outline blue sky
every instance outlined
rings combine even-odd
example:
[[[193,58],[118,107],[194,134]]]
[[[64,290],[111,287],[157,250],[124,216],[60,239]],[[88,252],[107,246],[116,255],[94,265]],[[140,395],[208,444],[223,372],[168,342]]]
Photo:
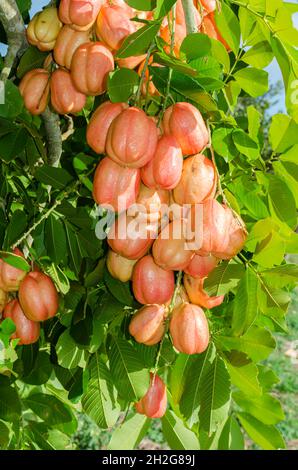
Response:
[[[275,60],[274,60],[267,69],[269,73],[269,77],[270,83],[275,84],[278,80],[282,80],[281,72]],[[41,9],[41,8],[49,3],[49,0],[32,0],[31,16]],[[285,101],[284,94],[282,93],[277,104],[270,110],[272,114],[274,114],[279,111],[285,112],[285,108],[284,101]],[[294,22],[297,28],[298,26],[298,13],[294,17]],[[293,3],[298,3],[298,0],[289,0]],[[3,49],[0,44],[0,52],[3,53]]]

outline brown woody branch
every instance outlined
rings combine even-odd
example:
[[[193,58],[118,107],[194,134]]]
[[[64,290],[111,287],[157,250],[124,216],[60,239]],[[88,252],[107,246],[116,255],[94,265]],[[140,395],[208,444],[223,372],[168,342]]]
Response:
[[[42,115],[43,120],[46,132],[47,148],[48,160],[48,164],[54,167],[58,167],[60,160],[62,152],[62,140],[59,115],[52,112],[48,107]]]
[[[186,26],[187,34],[195,33],[198,32],[197,24],[196,22],[195,7],[193,1],[194,0],[182,0],[182,4],[185,17]]]
[[[0,0],[0,20],[7,36],[8,48],[6,56],[4,60],[4,66],[0,76],[0,80],[6,81],[10,74],[13,66],[18,55],[26,48],[27,44],[24,22],[15,0]]]

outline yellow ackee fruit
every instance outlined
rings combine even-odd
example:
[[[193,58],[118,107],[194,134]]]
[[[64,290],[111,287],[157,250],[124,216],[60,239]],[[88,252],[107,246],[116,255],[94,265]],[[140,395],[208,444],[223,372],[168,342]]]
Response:
[[[62,28],[62,24],[58,16],[57,8],[53,7],[49,7],[40,12],[36,14],[30,22],[27,29],[27,38],[29,43],[35,46],[42,51],[49,51],[53,49],[55,45],[56,40],[60,30]]]

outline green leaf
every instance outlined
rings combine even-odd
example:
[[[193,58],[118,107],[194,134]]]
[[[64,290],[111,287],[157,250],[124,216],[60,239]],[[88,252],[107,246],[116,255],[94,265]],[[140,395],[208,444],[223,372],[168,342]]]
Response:
[[[7,134],[1,138],[0,143],[0,156],[4,161],[8,163],[16,158],[21,155],[21,154],[25,149],[27,142],[28,138],[28,134],[27,130],[20,126],[18,126],[15,132]]]
[[[214,39],[210,38],[205,34],[199,33],[191,33],[186,36],[183,41],[180,48],[180,53],[184,53],[188,61],[204,57],[205,56],[210,56],[216,59],[217,63],[223,64],[225,72],[228,72],[230,68],[230,62],[229,55],[222,43]]]
[[[198,77],[201,83],[200,77],[207,77],[219,80],[221,75],[221,68],[219,63],[214,57],[210,56],[204,56],[190,61],[190,66],[198,72]],[[223,84],[224,83],[220,82],[222,88]]]
[[[49,432],[49,428],[43,423],[39,422],[35,422],[30,420],[24,430],[26,437],[26,439],[30,442],[32,447],[36,450],[44,450],[48,451],[51,450],[55,450],[54,446],[48,441]]]
[[[278,231],[279,227],[277,223],[271,218],[267,217],[266,219],[260,220],[254,224],[250,231],[245,245],[246,249],[253,253],[258,245],[260,243],[267,238],[270,233],[273,232]]]
[[[175,4],[177,0],[157,0],[156,2],[155,17],[161,19],[163,19],[171,9],[174,4]]]
[[[13,121],[4,118],[0,118],[0,138],[1,138],[5,135],[16,132],[16,131],[18,128],[19,127],[12,122]]]
[[[272,318],[279,321],[283,321],[286,312],[291,299],[289,293],[283,290],[275,290],[270,287],[263,281],[263,283],[259,285],[258,294],[258,302],[260,310],[263,314]]]
[[[98,350],[104,341],[106,337],[106,331],[105,327],[97,316],[93,315],[92,324],[92,333],[90,341],[88,347],[88,351],[92,354]]]
[[[66,236],[64,226],[62,222],[55,216],[51,214],[46,221],[45,228],[45,245],[49,256],[54,262],[58,264],[65,259],[66,251]]]
[[[3,105],[1,100],[0,102],[0,116],[5,118],[12,119],[19,115],[23,109],[23,100],[21,96],[18,87],[10,80],[6,80],[4,87],[4,101]]]
[[[36,179],[43,183],[51,186],[56,189],[63,189],[71,182],[73,178],[67,171],[62,168],[56,168],[48,165],[44,165],[36,169],[35,175]]]
[[[90,229],[84,229],[79,231],[75,234],[80,252],[83,257],[90,257],[91,259],[95,259],[103,254],[102,251],[102,241],[97,238],[94,230]]]
[[[9,247],[13,245],[19,238],[21,236],[25,233],[27,226],[27,217],[25,212],[20,210],[16,210],[13,214],[6,230],[5,239],[5,247]]]
[[[139,75],[134,71],[126,68],[122,68],[114,71],[109,74],[108,83],[108,93],[111,101],[115,103],[120,102],[125,102],[129,100],[131,96],[137,92],[138,86],[140,79]]]
[[[155,63],[167,66],[177,71],[185,74],[191,76],[195,77],[198,75],[197,70],[196,70],[189,65],[182,61],[182,60],[175,57],[167,54],[163,51],[161,52],[157,52],[153,54],[153,61],[154,65]]]
[[[67,406],[59,400],[54,396],[46,394],[40,393],[33,393],[23,400],[24,402],[35,414],[49,425],[55,425],[72,421],[72,414]]]
[[[57,429],[49,429],[48,434],[48,440],[49,444],[53,446],[55,450],[61,450],[70,449],[71,447],[72,441],[71,443],[71,438],[62,432]]]
[[[206,373],[201,389],[201,404],[199,414],[200,429],[204,430],[209,434],[216,431],[218,426],[227,419],[230,405],[231,394],[230,385],[230,380],[228,372],[224,362],[218,355],[216,355]]]
[[[286,264],[288,265],[279,266],[272,269],[267,269],[269,270],[262,271],[261,276],[265,279],[267,284],[274,288],[281,288],[291,284],[297,282],[298,274],[298,265]]]
[[[145,11],[149,11],[153,10],[156,6],[156,0],[125,0],[125,3],[137,10]]]
[[[289,188],[293,195],[295,199],[296,207],[298,207],[298,165],[290,161],[281,161],[284,156],[281,156],[280,161],[273,162],[274,173],[282,178],[285,182]],[[294,146],[293,148],[297,148],[298,146]]]
[[[275,16],[278,12],[281,7],[283,7],[283,3],[285,3],[281,0],[274,0],[269,3],[266,2],[265,13],[269,16]],[[284,10],[284,8],[281,9]]]
[[[82,152],[78,154],[73,158],[73,166],[77,173],[78,174],[85,173],[83,172],[88,172],[96,161],[94,158]]]
[[[50,363],[50,358],[49,354],[44,351],[39,351],[39,352],[34,363],[33,368],[28,371],[26,375],[22,377],[23,382],[28,384],[35,385],[41,385],[47,382],[50,377],[53,370],[53,366],[51,362]]]
[[[283,42],[285,47],[289,46],[298,47],[298,35],[297,30],[293,24],[292,15],[286,8],[283,8],[283,2],[282,2],[272,10],[271,15],[275,17],[274,19],[275,29],[277,33],[278,38]]]
[[[248,126],[248,128],[249,134],[251,138],[257,141],[259,132],[260,130],[262,116],[260,112],[253,106],[252,105],[247,108]]]
[[[136,402],[146,394],[149,386],[149,375],[148,371],[138,357],[134,348],[127,340],[123,340],[119,338],[113,337],[111,341],[110,348],[108,352],[111,373],[116,387],[117,387],[119,394],[127,400],[130,401]]]
[[[16,328],[15,324],[11,318],[6,318],[2,320],[0,326],[0,330],[2,334],[10,337],[16,330]]]
[[[214,67],[212,68],[211,62],[204,67],[201,66],[206,62],[201,59],[195,59],[197,60],[191,61],[190,65],[198,71],[198,75],[195,80],[197,85],[201,86],[206,92],[210,92],[218,90],[224,88],[224,82],[216,77],[215,78],[206,74],[216,73],[216,68]],[[202,67],[204,72],[202,74],[201,71]]]
[[[292,13],[294,13],[298,12],[298,4],[289,2],[284,2],[285,7]]]
[[[64,200],[57,208],[57,212],[65,216],[68,222],[69,222],[76,227],[86,229],[90,228],[90,216],[88,212],[85,207],[74,207],[68,202]]]
[[[273,426],[269,426],[264,424],[248,414],[244,413],[238,413],[237,417],[239,418],[241,424],[252,440],[265,450],[281,449],[285,448],[285,444],[283,439],[279,431]]]
[[[22,412],[21,409],[21,404],[18,393],[14,387],[7,386],[0,384],[0,419],[10,422],[18,421]]]
[[[296,228],[297,222],[296,205],[294,197],[285,182],[280,178],[274,175],[268,175],[269,181],[269,187],[268,194],[270,211],[273,217],[275,217],[280,221],[287,224],[292,229]]]
[[[31,0],[16,0],[17,6],[18,4],[19,9],[22,14],[29,13],[29,11],[31,7]]]
[[[126,38],[117,53],[117,58],[127,58],[127,57],[140,55],[146,53],[149,46],[156,36],[160,28],[160,22],[150,22]]]
[[[127,306],[131,306],[133,304],[134,300],[130,290],[130,287],[129,282],[124,283],[112,277],[108,270],[105,267],[104,274],[104,280],[109,290],[116,299],[123,304]]]
[[[223,93],[227,102],[231,108],[234,108],[237,104],[238,98],[241,92],[241,88],[237,82],[232,80],[226,84],[224,88]]]
[[[79,349],[77,345],[70,335],[69,330],[65,330],[59,338],[56,347],[56,352],[58,357],[58,361],[59,365],[65,368],[69,369],[74,368],[78,366],[83,367],[85,366],[84,351],[83,349]]]
[[[227,367],[230,377],[232,384],[237,387],[247,395],[252,396],[260,396],[262,393],[262,389],[259,382],[258,377],[259,370],[255,364],[251,363],[236,367],[229,363],[226,363]]]
[[[266,366],[262,365],[258,365],[259,372],[258,377],[260,383],[264,391],[270,391],[274,385],[278,384],[280,381],[279,377],[276,374],[273,370]]]
[[[220,436],[218,444],[218,450],[244,450],[244,438],[240,427],[236,419],[232,416],[230,416],[227,421]]]
[[[65,295],[69,292],[70,288],[70,283],[68,278],[61,268],[53,263],[51,263],[51,265],[47,267],[47,272],[55,283],[59,291],[60,292],[64,295]]]
[[[179,404],[181,412],[188,421],[189,426],[192,427],[199,419],[199,410],[202,399],[202,390],[206,377],[215,358],[216,351],[212,343],[204,353],[194,357],[190,366],[189,366],[184,379],[184,388]]]
[[[253,323],[257,316],[258,310],[257,295],[258,283],[258,279],[255,273],[248,267],[244,276],[241,280],[239,284],[235,298],[234,303],[232,322],[232,334],[236,336],[240,336],[244,334],[249,328]]]
[[[277,36],[273,35],[271,37],[271,45],[275,55],[277,61],[282,73],[286,95],[286,104],[289,114],[296,118],[297,110],[297,105],[295,105],[296,97],[297,95],[292,87],[292,83],[296,80],[296,76],[293,72],[293,63],[291,57],[288,52],[284,45]]]
[[[83,372],[82,368],[72,369],[68,370],[59,366],[60,365],[55,365],[55,373],[57,378],[64,388],[66,390],[69,392],[68,395],[69,400],[75,403],[80,399],[83,393],[87,387],[88,374]]]
[[[240,22],[241,33],[244,43],[248,45],[251,44],[249,40],[256,29],[257,24],[256,23],[256,17],[245,8],[240,6],[238,14]],[[255,41],[258,42],[260,41]]]
[[[252,192],[247,192],[242,195],[241,200],[241,201],[248,210],[251,216],[255,219],[260,220],[258,219],[263,219],[269,216],[269,212],[267,206],[263,201],[259,193],[250,191]],[[268,233],[266,233],[267,237]]]
[[[67,240],[69,259],[71,268],[73,268],[76,273],[79,274],[83,255],[81,244],[79,242],[77,234],[72,228],[70,224],[69,223],[65,223],[65,228]]]
[[[192,77],[188,76],[173,70],[171,82],[171,90],[179,95],[179,100],[189,100],[195,103],[202,112],[217,110],[216,104],[210,95],[203,90],[203,86],[196,80]],[[168,78],[168,67],[150,67],[150,71],[152,74],[152,79],[154,84],[161,93],[162,94],[166,93]]]
[[[232,135],[233,141],[236,147],[240,153],[248,157],[249,160],[255,160],[260,156],[260,152],[259,145],[247,134],[243,131],[239,129],[238,129],[234,131]]]
[[[94,312],[96,316],[101,322],[103,324],[108,323],[112,321],[119,315],[123,315],[125,307],[124,307],[123,303],[118,302],[110,293],[105,293],[99,300],[98,308]]]
[[[225,189],[224,192],[224,194],[228,202],[228,203],[234,211],[238,214],[240,214],[240,208],[237,200],[235,196],[227,189]]]
[[[253,260],[258,264],[263,267],[269,268],[275,265],[279,265],[283,261],[285,253],[285,242],[277,232],[273,231],[268,233],[267,237],[261,242],[258,245],[253,256]]]
[[[116,422],[118,418],[120,410],[119,406],[116,401],[115,391],[111,375],[103,359],[96,352],[88,365],[89,379],[87,389],[82,397],[82,406],[85,413],[90,416],[99,427],[105,429],[113,426]]]
[[[27,262],[23,257],[10,252],[0,251],[0,258],[8,264],[18,269],[28,272],[31,270],[30,266]]]
[[[170,389],[174,403],[179,403],[185,387],[187,373],[192,363],[192,357],[189,355],[181,353],[178,356],[171,370],[170,383]]]
[[[234,74],[234,77],[244,91],[250,95],[255,98],[259,96],[264,95],[268,90],[269,85],[268,82],[268,72],[251,67],[249,68],[245,68],[238,71]]]
[[[211,42],[211,55],[216,58],[216,59],[219,63],[223,65],[223,69],[226,74],[230,71],[230,57],[225,47],[221,42],[216,40],[217,39],[210,38]]]
[[[259,396],[249,396],[249,397],[242,392],[233,392],[233,399],[242,410],[250,414],[263,423],[267,425],[272,425],[276,424],[284,419],[284,414],[279,401],[275,398],[268,394],[266,394]]]
[[[298,251],[298,235],[296,232],[292,232],[290,236],[286,241],[286,253],[291,254],[296,254]]]
[[[8,446],[10,439],[10,431],[7,425],[2,421],[0,421],[0,449],[4,450]]]
[[[77,307],[72,317],[72,322],[70,328],[70,334],[79,347],[89,347],[91,341],[93,330],[93,319],[92,312],[89,306],[84,304],[84,301],[81,301]]]
[[[226,41],[231,48],[235,55],[237,54],[239,48],[240,42],[240,35],[241,35],[239,22],[237,17],[232,10],[226,3],[222,3],[220,10],[221,11],[217,10],[215,14],[215,18],[216,24],[222,36]]]
[[[179,417],[175,415],[173,411],[168,410],[162,419],[162,428],[164,436],[169,445],[171,449],[178,450],[199,450],[199,444],[198,439],[194,432],[193,432],[186,427],[183,422]]]
[[[208,293],[210,295],[215,296],[224,295],[235,288],[245,273],[245,269],[243,265],[228,261],[224,261],[213,271],[209,275],[206,280],[204,284],[204,288]]]
[[[273,150],[278,153],[282,153],[286,151],[294,145],[298,144],[298,125],[293,119],[286,115],[282,114],[277,114],[273,116],[272,121],[269,132],[270,140]]]
[[[108,445],[108,450],[132,450],[136,448],[146,434],[150,425],[150,421],[145,415],[135,414],[127,419],[124,423],[120,424],[113,433],[110,441]]]
[[[241,337],[235,337],[221,336],[217,338],[217,340],[221,347],[225,350],[231,351],[234,350],[240,351],[246,354],[254,361],[257,362],[261,361],[267,358],[272,352],[276,348],[276,343],[272,335],[267,329],[252,325],[250,329]]]
[[[17,69],[17,77],[21,79],[26,73],[33,69],[40,68],[42,68],[46,57],[47,57],[47,53],[39,51],[36,46],[29,46],[28,48],[22,56]]]
[[[241,60],[252,66],[257,68],[262,69],[268,66],[272,62],[274,55],[272,49],[270,45],[267,41],[263,41],[258,43],[248,50],[241,58]]]
[[[103,258],[98,261],[98,263],[94,269],[86,276],[84,284],[87,287],[93,287],[103,280],[104,269],[105,265],[105,258]]]
[[[212,143],[213,147],[217,154],[223,157],[226,161],[234,159],[238,154],[238,152],[233,140],[233,136],[234,130],[233,128],[224,127],[220,127],[215,129],[212,135]]]

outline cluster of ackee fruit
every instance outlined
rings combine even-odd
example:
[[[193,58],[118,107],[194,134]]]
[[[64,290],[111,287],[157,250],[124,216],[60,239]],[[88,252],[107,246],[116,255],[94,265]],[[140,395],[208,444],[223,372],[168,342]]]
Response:
[[[11,318],[15,325],[16,331],[12,334],[11,339],[18,339],[18,345],[26,345],[34,343],[39,339],[40,333],[40,322],[44,321],[56,315],[59,303],[58,294],[54,284],[50,278],[36,267],[28,273],[9,264],[0,258],[0,316],[3,320],[7,318]],[[13,250],[16,256],[23,257],[23,253],[17,248]],[[15,296],[18,291],[18,297]]]
[[[223,303],[223,296],[210,297],[204,289],[204,281],[208,275],[218,264],[220,260],[233,258],[242,248],[247,237],[244,225],[230,208],[215,199],[218,181],[216,169],[212,161],[202,153],[209,143],[209,132],[199,111],[191,103],[179,102],[167,108],[158,128],[154,118],[147,116],[143,110],[136,107],[129,107],[124,103],[104,102],[94,112],[87,129],[87,142],[95,152],[106,155],[98,164],[93,181],[93,197],[100,206],[114,210],[118,215],[108,234],[109,251],[107,258],[107,267],[112,276],[124,282],[131,280],[133,293],[137,301],[144,306],[134,314],[130,322],[129,331],[136,341],[149,346],[159,343],[165,334],[167,323],[175,349],[186,354],[200,354],[207,348],[209,341],[208,323],[202,307],[210,309]],[[184,271],[183,287],[175,293],[175,271]],[[196,229],[199,233],[200,246],[191,248],[190,242],[196,238]],[[162,379],[154,377],[152,384],[160,390]],[[154,391],[148,395],[158,404],[158,393]],[[145,225],[145,230],[134,231],[138,224]],[[182,226],[191,228],[189,238],[187,231],[181,230]],[[145,414],[156,417],[154,413],[147,410]],[[164,209],[170,206],[170,212]]]
[[[217,172],[212,162],[202,153],[209,144],[209,133],[200,113],[192,104],[180,102],[166,109],[160,124],[154,117],[149,117],[142,109],[122,103],[112,103],[108,101],[100,105],[93,114],[87,128],[87,142],[96,153],[105,155],[98,165],[94,176],[93,197],[98,204],[117,212],[118,216],[108,235],[109,250],[107,258],[107,267],[112,276],[124,282],[132,280],[132,290],[137,301],[144,305],[133,316],[128,330],[137,342],[150,346],[159,343],[167,332],[167,325],[175,349],[186,354],[198,354],[206,350],[209,342],[208,322],[202,307],[210,309],[223,303],[223,296],[210,297],[204,289],[204,280],[222,259],[231,259],[242,249],[247,235],[244,225],[230,208],[216,200]],[[117,59],[117,52],[127,36],[138,29],[142,23],[129,21],[133,16],[150,19],[152,14],[135,11],[122,0],[61,0],[58,13],[55,8],[48,8],[34,17],[27,30],[28,41],[42,50],[53,52],[55,72],[51,72],[46,68],[32,70],[25,75],[20,84],[20,90],[27,108],[32,114],[40,114],[46,109],[50,94],[52,107],[60,114],[75,113],[84,108],[86,97],[103,94],[106,90],[108,74],[114,69],[116,60],[118,67],[135,68],[142,74],[145,56]],[[154,419],[163,416],[167,405],[166,386],[159,376],[151,373],[149,390],[136,405],[137,411]],[[217,29],[214,19],[216,0],[194,1],[196,19],[199,31],[219,40],[229,49]],[[174,55],[179,56],[181,44],[186,35],[185,19],[181,1],[176,2]],[[187,236],[176,237],[177,229],[185,225],[192,228],[192,234],[197,228],[198,218],[202,240],[198,249],[189,249]],[[138,237],[129,228],[140,217],[139,206],[144,210],[143,219],[148,220],[147,231]],[[164,49],[170,51],[170,28],[166,19],[160,28],[160,35],[167,44]],[[141,92],[157,93],[146,70],[146,81]],[[175,271],[184,271],[183,286],[175,287]],[[174,204],[176,209],[165,216],[162,207]],[[90,39],[94,31],[100,42],[95,42]],[[129,212],[136,203],[137,211]]]
[[[45,61],[44,68],[33,69],[25,74],[19,86],[26,107],[32,114],[37,115],[44,112],[49,101],[56,112],[60,114],[76,113],[82,110],[86,103],[86,96],[95,96],[103,94],[106,90],[108,74],[113,71],[116,62],[118,66],[132,69],[136,68],[141,75],[144,65],[146,55],[135,56],[117,60],[116,54],[126,37],[135,32],[143,25],[139,22],[131,21],[134,16],[144,20],[153,18],[152,12],[141,12],[133,9],[122,0],[61,0],[58,11],[56,7],[48,7],[36,14],[29,24],[27,30],[27,41],[42,51],[52,51]],[[201,32],[221,41],[228,48],[225,42],[218,32],[214,19],[214,13],[216,6],[216,0],[202,0],[196,2],[195,14],[198,27]],[[173,53],[179,57],[181,43],[186,36],[186,25],[181,0],[176,3],[175,28],[175,45]],[[170,31],[167,18],[161,24],[160,35],[166,44],[164,49],[169,51]],[[148,85],[149,92],[153,94],[158,93],[151,80]],[[148,87],[144,85],[141,91],[146,92]],[[149,73],[146,69],[146,77],[149,81]],[[92,40],[96,35],[97,41]]]

